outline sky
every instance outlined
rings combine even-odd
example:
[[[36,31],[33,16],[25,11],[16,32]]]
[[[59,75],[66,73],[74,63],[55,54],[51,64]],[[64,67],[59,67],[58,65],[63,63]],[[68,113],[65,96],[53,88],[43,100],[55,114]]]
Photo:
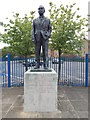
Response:
[[[36,15],[35,17],[39,16],[38,15],[38,9],[39,5],[43,5],[45,8],[45,16],[49,17],[49,11],[48,13],[49,7],[49,2],[51,2],[57,5],[58,6],[60,6],[60,4],[66,5],[69,4],[76,3],[76,7],[79,7],[80,8],[79,15],[81,15],[83,17],[87,18],[88,12],[88,3],[90,0],[0,0],[0,21],[6,22],[6,18],[9,17],[7,18],[12,18],[13,14],[12,12],[17,13],[19,13],[21,18],[22,16],[23,18],[24,14],[28,14],[28,16],[31,10],[36,11]],[[0,49],[8,45],[3,44],[5,43],[0,43]],[[3,30],[0,26],[0,31],[2,34]]]

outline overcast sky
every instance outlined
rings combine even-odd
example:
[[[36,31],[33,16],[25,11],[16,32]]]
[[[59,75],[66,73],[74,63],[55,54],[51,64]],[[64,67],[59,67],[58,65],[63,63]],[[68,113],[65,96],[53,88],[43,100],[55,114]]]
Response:
[[[8,17],[8,18],[12,18],[13,13],[11,12],[15,12],[16,14],[16,12],[20,14],[20,17],[22,17],[25,15],[23,14],[28,14],[28,16],[31,10],[36,11],[36,17],[38,16],[38,12],[37,10],[39,5],[44,5],[45,9],[46,13],[45,11],[45,16],[48,16],[49,18],[49,11],[48,13],[49,6],[49,2],[53,2],[53,3],[57,4],[57,6],[61,4],[65,4],[63,5],[69,4],[76,3],[76,6],[80,8],[79,14],[83,17],[84,17],[86,18],[88,14],[88,3],[90,0],[1,0],[0,3],[0,21],[1,21],[5,22],[5,18]],[[4,46],[6,45],[2,43],[0,43],[0,44],[0,49]],[[2,29],[0,29],[0,32],[2,32]]]

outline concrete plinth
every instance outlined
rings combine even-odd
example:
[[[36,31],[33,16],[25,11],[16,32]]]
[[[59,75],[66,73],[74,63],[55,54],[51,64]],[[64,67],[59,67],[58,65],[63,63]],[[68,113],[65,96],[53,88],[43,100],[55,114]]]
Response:
[[[37,112],[35,111],[40,112],[52,112],[57,111],[57,74],[52,68],[52,71],[48,72],[40,72],[34,71],[36,72],[30,72],[30,71],[29,69],[26,73],[25,71],[24,77],[25,75],[24,82],[24,111],[27,112],[35,112],[33,111]]]

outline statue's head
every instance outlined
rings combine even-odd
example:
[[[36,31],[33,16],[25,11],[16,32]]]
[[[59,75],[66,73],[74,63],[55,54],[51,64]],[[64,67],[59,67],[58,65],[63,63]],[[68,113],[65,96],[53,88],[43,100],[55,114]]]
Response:
[[[41,15],[43,15],[45,11],[45,10],[44,6],[40,5],[38,9],[38,13]]]

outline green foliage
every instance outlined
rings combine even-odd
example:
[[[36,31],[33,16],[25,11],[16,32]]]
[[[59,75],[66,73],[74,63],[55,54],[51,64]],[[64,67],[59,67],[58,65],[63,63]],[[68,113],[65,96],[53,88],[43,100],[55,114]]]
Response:
[[[83,38],[85,37],[85,31],[84,27],[87,26],[87,20],[85,18],[81,18],[81,16],[79,15],[77,15],[77,11],[79,11],[79,8],[77,8],[75,12],[73,9],[76,4],[77,3],[71,4],[73,5],[69,5],[63,6],[62,3],[58,9],[57,6],[51,2],[49,3],[50,7],[49,12],[50,13],[50,17],[52,25],[52,29],[51,42],[52,42],[51,47],[60,52],[60,54],[63,53],[76,53],[80,54],[81,52],[78,48],[82,47],[84,42]]]
[[[10,58],[12,58],[16,55],[15,54],[11,47],[4,47],[2,50],[2,57],[6,57],[9,52],[10,54]]]
[[[15,55],[22,56],[28,57],[27,56],[32,54],[34,50],[34,43],[33,45],[31,38],[32,40],[31,33],[32,25],[32,21],[34,17],[34,13],[36,12],[32,11],[31,13],[30,11],[30,16],[28,17],[26,13],[25,16],[22,18],[19,17],[19,13],[17,13],[13,15],[13,19],[10,19],[8,24],[6,24],[2,22],[0,22],[0,26],[1,24],[4,28],[4,34],[2,34],[2,37],[1,41],[10,45],[9,49],[9,53],[11,49],[11,53],[15,53]],[[9,19],[7,18],[6,18],[7,20]]]

